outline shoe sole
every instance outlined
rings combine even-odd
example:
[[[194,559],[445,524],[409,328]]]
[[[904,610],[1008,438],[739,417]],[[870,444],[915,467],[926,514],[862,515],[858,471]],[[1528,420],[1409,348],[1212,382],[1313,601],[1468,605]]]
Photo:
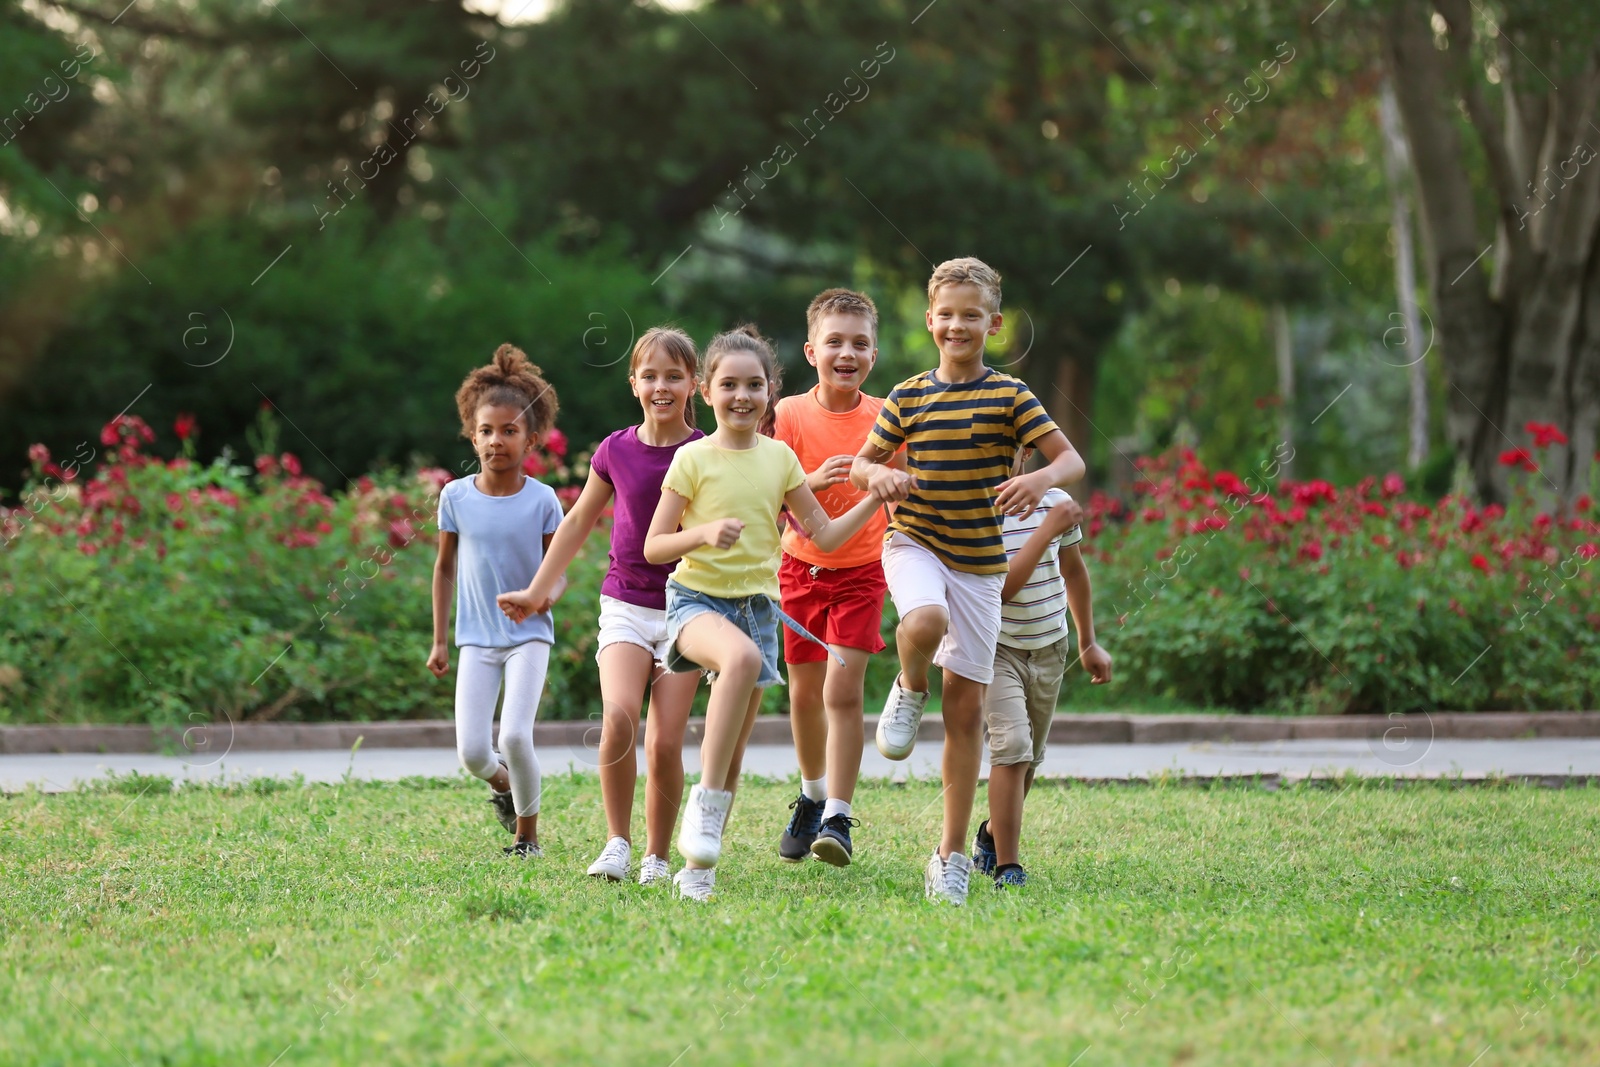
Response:
[[[625,871],[622,875],[616,875],[606,871],[588,870],[588,877],[602,880],[614,883],[618,883],[627,880],[627,875]]]
[[[915,739],[902,751],[892,750],[881,737],[875,737],[875,745],[882,756],[893,761],[902,761],[908,758],[915,748]]]
[[[826,837],[820,837],[811,845],[811,854],[821,861],[840,868],[849,866],[852,862],[852,853],[836,840]]]
[[[794,857],[785,856],[780,853],[779,857],[782,862],[792,864],[801,864],[810,856],[809,852],[800,856]]]

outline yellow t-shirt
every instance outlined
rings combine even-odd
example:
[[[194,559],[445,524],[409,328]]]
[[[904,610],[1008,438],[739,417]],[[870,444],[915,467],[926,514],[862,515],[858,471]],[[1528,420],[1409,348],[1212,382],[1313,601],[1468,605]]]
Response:
[[[790,446],[760,435],[752,449],[726,450],[706,438],[682,446],[673,457],[661,486],[690,501],[681,521],[683,530],[718,519],[735,518],[745,523],[739,538],[730,549],[699,547],[682,557],[670,578],[686,587],[715,597],[734,598],[763,594],[776,600],[779,596],[780,536],[777,521],[785,496],[806,480],[798,459]]]

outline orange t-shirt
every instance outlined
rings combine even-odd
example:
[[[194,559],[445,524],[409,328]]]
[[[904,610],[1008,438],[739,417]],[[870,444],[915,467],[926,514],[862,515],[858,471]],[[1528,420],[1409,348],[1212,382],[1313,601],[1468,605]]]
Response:
[[[854,411],[839,414],[825,409],[816,398],[816,386],[808,394],[781,398],[776,407],[774,437],[791,447],[798,457],[802,468],[809,476],[833,455],[856,455],[876,422],[883,400],[863,393]],[[832,553],[823,553],[791,519],[782,537],[782,550],[814,566],[841,569],[865,565],[880,559],[887,519],[881,507],[849,541]],[[843,514],[868,494],[845,481],[817,494],[820,505],[831,518]]]

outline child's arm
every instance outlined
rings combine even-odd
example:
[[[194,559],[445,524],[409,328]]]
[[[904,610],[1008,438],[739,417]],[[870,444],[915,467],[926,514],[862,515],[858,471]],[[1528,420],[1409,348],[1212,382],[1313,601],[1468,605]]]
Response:
[[[905,500],[914,486],[914,478],[910,473],[893,465],[896,453],[884,450],[868,440],[853,460],[850,475],[852,485],[867,492],[885,504]]]
[[[433,645],[427,662],[428,669],[438,677],[443,677],[449,670],[448,637],[449,614],[456,574],[458,533],[440,530],[438,549],[432,580]]]
[[[1092,684],[1102,684],[1110,681],[1112,674],[1112,659],[1096,642],[1092,604],[1092,594],[1090,578],[1078,544],[1064,547],[1060,554],[1060,565],[1066,589],[1068,604],[1078,636],[1080,661],[1090,676]]]
[[[657,565],[672,562],[699,547],[730,548],[738,539],[744,525],[740,520],[731,518],[716,520],[683,531],[678,528],[690,501],[673,490],[663,488],[660,502],[645,539],[643,551],[647,561]]]
[[[1085,463],[1061,431],[1053,430],[1036,440],[1033,444],[1048,460],[1048,465],[1036,471],[1008,479],[999,485],[996,506],[1003,513],[1025,518],[1030,515],[1049,488],[1065,486],[1082,478],[1086,470]]]
[[[1007,574],[1002,591],[1002,603],[1009,603],[1020,593],[1055,539],[1080,523],[1082,512],[1081,506],[1069,499],[1049,509],[1039,528],[1034,531],[1009,561]]]
[[[565,574],[586,538],[592,531],[601,513],[614,494],[614,487],[591,468],[584,489],[553,535],[546,537],[545,553],[538,571],[527,589],[500,593],[496,599],[501,610],[514,622],[520,623],[530,614],[547,612],[566,590]]]
[[[814,494],[825,490],[850,479],[855,458],[847,453],[827,458],[816,470],[807,474],[806,485]]]
[[[832,552],[840,547],[862,528],[883,502],[871,492],[842,514],[830,520],[813,493],[805,484],[801,484],[785,496],[785,505],[820,552]]]

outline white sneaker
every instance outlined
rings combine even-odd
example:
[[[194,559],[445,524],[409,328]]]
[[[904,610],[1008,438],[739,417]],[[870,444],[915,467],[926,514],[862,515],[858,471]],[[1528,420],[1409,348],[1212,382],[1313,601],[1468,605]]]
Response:
[[[627,878],[631,857],[631,845],[624,837],[616,836],[609,839],[600,855],[588,869],[587,874],[592,877],[600,877],[613,882],[620,882]]]
[[[679,851],[686,859],[713,868],[720,857],[721,840],[732,797],[731,791],[708,789],[696,784],[691,790],[684,811],[678,842]]]
[[[967,900],[972,863],[969,858],[959,853],[952,853],[947,860],[941,858],[935,848],[925,871],[925,895],[930,901],[943,902],[956,906],[964,905]]]
[[[647,855],[641,863],[639,878],[639,885],[644,886],[653,885],[665,879],[669,879],[671,875],[670,867],[665,859],[652,855]]]
[[[901,687],[898,675],[886,701],[876,728],[876,745],[881,754],[890,760],[905,760],[915,747],[919,724],[929,695],[927,691],[917,693]]]
[[[694,869],[686,867],[678,872],[673,879],[675,894],[680,899],[688,899],[703,902],[713,899],[714,895],[715,872],[714,868]]]

